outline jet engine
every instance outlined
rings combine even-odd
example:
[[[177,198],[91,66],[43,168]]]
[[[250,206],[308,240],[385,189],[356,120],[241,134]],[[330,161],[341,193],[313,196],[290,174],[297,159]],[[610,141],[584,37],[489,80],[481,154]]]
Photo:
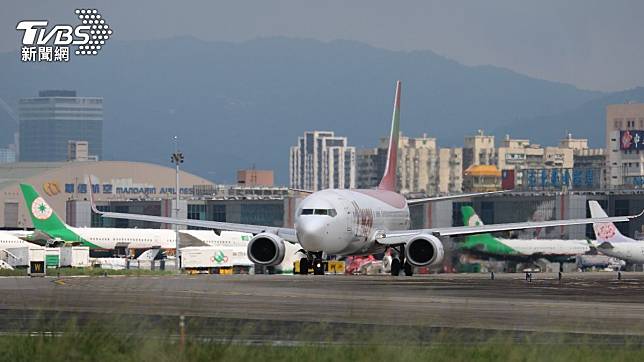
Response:
[[[444,250],[442,242],[435,236],[427,234],[421,234],[416,236],[415,236],[408,241],[405,246],[405,253],[406,259],[411,265],[420,267],[437,265],[442,262],[444,255]]]
[[[269,233],[262,233],[253,237],[250,241],[247,247],[247,253],[248,257],[253,263],[268,266],[272,266],[280,264],[283,260],[285,256],[285,247],[284,240],[275,234]]]

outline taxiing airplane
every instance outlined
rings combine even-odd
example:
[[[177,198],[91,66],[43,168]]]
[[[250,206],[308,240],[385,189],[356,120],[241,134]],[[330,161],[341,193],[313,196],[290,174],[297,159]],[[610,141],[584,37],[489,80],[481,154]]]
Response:
[[[596,222],[624,222],[636,216],[592,218],[473,226],[449,227],[409,230],[410,224],[409,204],[464,197],[456,195],[407,201],[404,196],[396,192],[396,178],[400,114],[401,82],[397,81],[385,173],[377,189],[327,189],[312,193],[303,199],[296,213],[294,228],[242,224],[211,221],[204,221],[113,212],[102,212],[93,207],[94,211],[104,217],[189,225],[217,230],[229,230],[247,232],[254,234],[248,245],[248,255],[251,261],[260,265],[277,265],[285,258],[285,243],[299,243],[307,256],[300,260],[300,269],[305,272],[312,261],[315,274],[324,274],[322,259],[324,255],[349,256],[381,253],[390,248],[396,252],[391,264],[391,274],[398,275],[402,267],[406,275],[412,275],[414,266],[430,266],[440,264],[444,256],[442,237],[544,227],[586,224]]]
[[[644,241],[632,239],[623,235],[612,222],[606,221],[593,223],[593,227],[596,237],[596,246],[598,251],[605,255],[621,259],[631,264],[644,264]],[[608,217],[606,213],[596,200],[589,200],[589,206],[592,218],[601,218]]]
[[[540,259],[545,259],[549,261],[561,264],[565,262],[574,261],[576,256],[589,253],[592,249],[586,240],[565,240],[543,239],[509,239],[496,237],[489,233],[483,233],[464,237],[464,241],[460,246],[460,250],[468,254],[482,258],[489,258],[522,262],[535,262]],[[471,206],[462,206],[461,211],[464,224],[470,226],[479,226],[484,224]]]

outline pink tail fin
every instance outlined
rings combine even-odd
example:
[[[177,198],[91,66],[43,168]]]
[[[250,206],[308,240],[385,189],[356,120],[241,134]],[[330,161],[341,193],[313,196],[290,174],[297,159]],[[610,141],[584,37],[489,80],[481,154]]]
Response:
[[[387,160],[384,174],[377,189],[392,191],[396,191],[397,154],[398,152],[399,134],[400,112],[401,84],[402,85],[401,81],[397,81],[392,120],[391,129],[389,140]]]

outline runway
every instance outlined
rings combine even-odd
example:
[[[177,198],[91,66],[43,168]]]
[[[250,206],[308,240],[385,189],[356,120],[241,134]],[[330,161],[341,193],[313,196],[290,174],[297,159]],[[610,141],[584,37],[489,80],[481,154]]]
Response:
[[[185,275],[150,277],[68,277],[64,279],[12,277],[0,278],[0,318],[6,318],[5,328],[18,318],[31,318],[35,315],[82,316],[87,319],[96,316],[142,318],[149,320],[173,321],[181,314],[193,321],[204,320],[212,328],[214,321],[236,326],[246,323],[255,323],[253,328],[277,326],[290,330],[313,323],[331,326],[348,326],[385,331],[389,328],[410,328],[423,331],[454,330],[592,334],[606,336],[629,336],[644,337],[644,273],[624,273],[622,280],[617,280],[616,273],[571,273],[558,280],[556,274],[535,274],[532,282],[526,281],[523,274],[497,274],[494,281],[486,274],[451,274],[405,277],[375,276],[285,276],[275,275],[189,276]],[[13,323],[13,329],[25,323]],[[265,334],[278,333],[269,329]]]

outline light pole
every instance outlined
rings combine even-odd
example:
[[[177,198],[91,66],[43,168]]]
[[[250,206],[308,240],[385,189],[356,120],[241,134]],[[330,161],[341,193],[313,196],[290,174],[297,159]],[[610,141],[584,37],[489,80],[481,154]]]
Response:
[[[171,162],[175,164],[176,174],[175,194],[176,198],[174,212],[175,210],[175,218],[179,218],[179,200],[180,196],[179,187],[179,165],[184,162],[184,157],[182,153],[178,149],[178,135],[173,137],[175,147],[175,151],[171,156]],[[176,223],[174,226],[175,231],[176,247],[176,257],[179,262],[179,269],[181,269],[180,242],[180,236],[178,226]]]

